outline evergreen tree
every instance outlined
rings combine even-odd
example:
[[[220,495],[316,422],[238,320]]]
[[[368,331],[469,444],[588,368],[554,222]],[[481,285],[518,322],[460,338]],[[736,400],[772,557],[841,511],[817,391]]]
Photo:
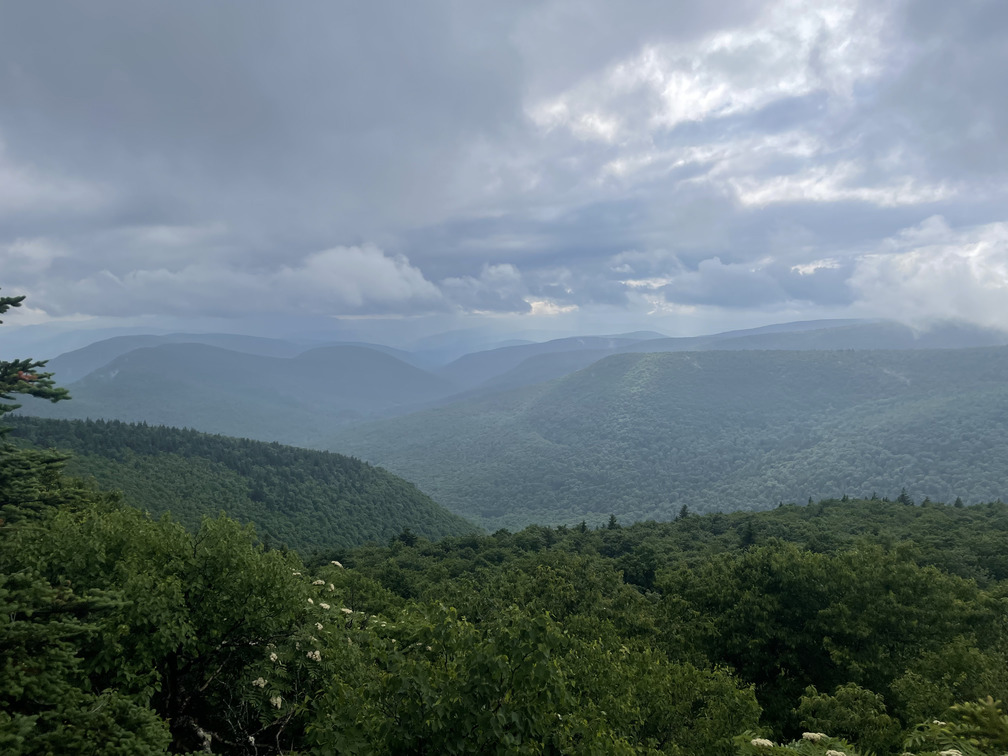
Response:
[[[0,668],[0,751],[7,753],[76,753],[143,754],[163,752],[169,738],[165,723],[151,710],[112,690],[95,691],[84,669],[85,662],[78,649],[98,632],[102,618],[124,606],[120,596],[101,590],[79,591],[67,581],[54,582],[38,571],[25,544],[37,543],[57,505],[99,495],[63,486],[59,472],[65,457],[54,452],[19,449],[6,440],[8,428],[0,428],[0,656],[6,661]],[[41,372],[45,361],[18,359],[0,362],[0,417],[20,406],[9,402],[20,393],[54,401],[69,398],[66,390],[55,386],[50,373]],[[20,305],[25,297],[0,297],[0,314]]]
[[[18,449],[6,440],[10,428],[0,426],[0,526],[19,520],[27,513],[44,505],[50,500],[54,481],[65,456],[49,451],[30,451]],[[29,359],[0,360],[0,417],[21,406],[11,402],[18,394],[34,396],[56,402],[69,397],[67,390],[55,386],[51,373],[41,372],[46,362]],[[20,306],[25,296],[0,297],[0,314]]]
[[[28,359],[0,361],[0,400],[7,402],[13,399],[15,394],[27,394],[55,402],[69,397],[66,389],[56,387],[52,379],[52,373],[39,372],[47,362]],[[11,308],[20,306],[25,297],[23,295],[15,297],[0,297],[0,314],[4,314]],[[17,409],[19,405],[15,404],[0,403],[0,415]],[[4,430],[0,428],[0,434],[5,434]]]

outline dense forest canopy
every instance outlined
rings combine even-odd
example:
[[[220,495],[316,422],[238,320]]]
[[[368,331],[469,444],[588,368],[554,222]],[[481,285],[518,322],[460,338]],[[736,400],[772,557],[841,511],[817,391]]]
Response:
[[[472,532],[476,527],[441,507],[407,481],[358,460],[337,454],[201,433],[195,431],[108,421],[74,421],[11,417],[12,438],[43,448],[56,448],[74,452],[65,469],[75,476],[95,479],[99,486],[121,490],[127,502],[157,516],[167,512],[184,525],[195,530],[204,516],[225,513],[242,522],[253,522],[265,543],[293,548],[305,553],[316,549],[358,545],[372,540],[383,543],[406,528],[429,538]]]

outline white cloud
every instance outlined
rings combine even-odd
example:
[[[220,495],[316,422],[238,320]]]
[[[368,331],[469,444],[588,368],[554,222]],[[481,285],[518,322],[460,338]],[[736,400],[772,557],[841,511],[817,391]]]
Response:
[[[849,97],[857,83],[878,74],[883,58],[882,34],[886,16],[872,4],[793,1],[768,4],[764,17],[747,28],[716,33],[688,42],[653,43],[599,75],[590,77],[560,95],[530,105],[527,112],[532,121],[544,129],[568,128],[578,139],[620,142],[643,138],[657,131],[671,129],[682,123],[751,112],[782,98],[798,97],[821,91],[837,97]]]
[[[876,314],[925,325],[942,319],[959,319],[986,326],[1005,329],[1008,324],[1008,223],[1000,222],[953,230],[942,217],[934,216],[886,241],[877,252],[860,257],[849,282],[863,308]]]
[[[564,314],[573,313],[579,309],[577,305],[561,305],[551,300],[530,298],[526,300],[530,308],[529,314],[533,316],[545,316],[552,317]]]
[[[842,161],[829,165],[818,165],[794,174],[769,177],[747,176],[729,178],[727,182],[743,205],[760,207],[776,203],[812,202],[823,203],[854,201],[870,203],[883,207],[890,207],[935,202],[951,198],[957,192],[945,183],[928,183],[910,176],[895,177],[878,183],[864,180],[864,168],[853,161]]]
[[[35,305],[53,307],[54,314],[78,312],[96,315],[118,315],[168,312],[179,316],[204,312],[219,316],[230,316],[282,312],[335,316],[374,312],[403,314],[442,310],[445,306],[439,289],[403,256],[390,257],[373,245],[355,247],[336,247],[310,255],[297,264],[270,269],[244,270],[212,260],[190,263],[173,270],[168,268],[138,269],[119,276],[105,269],[78,281],[50,278],[39,283],[32,292]]]
[[[840,263],[837,259],[827,258],[825,259],[816,260],[806,263],[798,264],[791,266],[790,270],[801,276],[806,276],[815,274],[819,270],[825,270],[836,269],[840,267]]]
[[[337,247],[311,255],[299,266],[282,268],[275,276],[275,282],[279,287],[318,302],[323,310],[329,302],[336,308],[354,310],[365,309],[373,305],[394,307],[438,304],[442,299],[436,285],[425,279],[421,271],[411,265],[405,256],[388,257],[378,248],[368,245],[360,247]]]
[[[565,132],[581,145],[579,164],[593,173],[592,182],[623,193],[645,183],[709,186],[751,209],[777,204],[856,202],[887,208],[939,202],[962,195],[962,185],[923,176],[919,156],[898,147],[873,151],[864,149],[865,128],[852,128],[864,106],[863,97],[900,63],[890,37],[899,5],[853,2],[784,0],[765,4],[761,19],[742,28],[730,28],[690,40],[652,42],[630,56],[570,88],[526,107],[529,119],[547,133]],[[767,106],[797,102],[809,99],[800,115],[786,116],[766,130],[754,123]],[[683,124],[699,124],[695,130],[674,131]],[[720,120],[744,119],[724,127]]]

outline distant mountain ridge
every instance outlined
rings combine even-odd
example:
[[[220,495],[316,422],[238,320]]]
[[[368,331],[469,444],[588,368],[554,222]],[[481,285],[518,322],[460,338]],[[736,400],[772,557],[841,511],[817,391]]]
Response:
[[[613,354],[721,350],[782,350],[947,348],[1008,343],[1007,333],[948,323],[923,333],[894,322],[842,320],[789,323],[695,337],[667,337],[651,332],[561,338],[543,342],[517,343],[467,354],[446,364],[431,364],[434,352],[422,351],[439,339],[423,340],[416,354],[375,344],[341,342],[324,344],[223,334],[180,334],[114,337],[58,356],[48,364],[59,382],[69,387],[76,401],[55,406],[27,401],[23,413],[66,418],[104,418],[154,423],[305,446],[322,446],[339,428],[499,393],[567,376]],[[458,334],[444,336],[451,343]]]
[[[289,358],[267,356],[194,343],[168,343],[132,349],[69,385],[74,401],[55,405],[39,402],[25,402],[24,413],[67,419],[102,418],[186,427],[229,435],[308,445],[311,441],[341,423],[370,418],[416,406],[452,394],[456,389],[451,383],[384,352],[360,346],[332,346],[309,349]]]
[[[801,351],[723,350],[612,355],[555,381],[471,399],[436,409],[343,430],[333,436],[331,444],[403,475],[449,508],[492,529],[539,523],[603,522],[612,513],[623,521],[670,518],[684,505],[695,512],[769,508],[779,503],[846,493],[863,497],[901,484],[918,499],[981,501],[1008,495],[1008,347],[951,350]]]
[[[513,345],[469,354],[459,358],[441,368],[439,374],[465,388],[472,388],[517,367],[528,358],[545,354],[563,354],[571,352],[587,351],[609,353],[624,350],[628,347],[651,338],[649,334],[641,337],[618,336],[591,336],[563,338],[540,343]]]
[[[297,342],[287,340],[235,334],[209,333],[196,334],[188,333],[175,333],[164,335],[127,335],[108,338],[59,355],[48,362],[48,370],[59,374],[61,381],[67,383],[75,381],[104,366],[116,358],[135,349],[166,344],[191,343],[212,346],[232,351],[269,357],[290,358],[323,345]],[[383,351],[410,363],[411,354],[403,351],[380,345],[351,342],[329,342],[323,346],[361,346]]]
[[[468,355],[442,368],[441,372],[477,395],[530,385],[568,375],[612,354],[723,350],[753,350],[926,349],[1008,345],[1008,332],[953,324],[940,325],[922,332],[892,321],[838,320],[819,320],[781,324],[695,337],[664,337],[651,334],[628,334],[624,336],[572,338],[507,349],[500,349]]]

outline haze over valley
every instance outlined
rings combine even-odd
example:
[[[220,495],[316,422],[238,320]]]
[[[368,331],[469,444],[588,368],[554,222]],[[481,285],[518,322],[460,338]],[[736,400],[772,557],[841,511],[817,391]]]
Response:
[[[180,427],[351,454],[400,474],[450,510],[486,528],[604,521],[612,514],[624,521],[672,519],[684,506],[695,512],[767,509],[779,504],[839,496],[893,495],[904,488],[916,499],[982,501],[999,499],[1007,485],[1000,460],[1008,457],[1008,336],[1003,332],[957,324],[919,332],[894,322],[818,321],[673,340],[654,333],[580,337],[509,345],[470,353],[439,365],[430,355],[366,344],[300,345],[289,341],[220,335],[134,336],[105,340],[54,358],[47,368],[77,378],[67,383],[75,400],[63,403],[28,402],[21,412],[49,417],[107,419]]]

